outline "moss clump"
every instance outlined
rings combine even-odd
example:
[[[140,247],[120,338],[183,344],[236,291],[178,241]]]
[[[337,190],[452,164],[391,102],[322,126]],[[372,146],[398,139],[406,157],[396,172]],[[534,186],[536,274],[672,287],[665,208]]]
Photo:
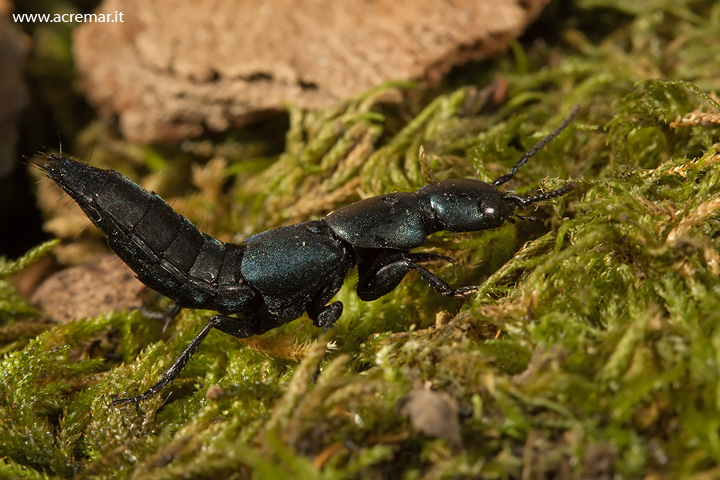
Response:
[[[508,187],[525,193],[575,180],[581,188],[533,213],[546,223],[520,222],[478,234],[436,234],[427,248],[455,257],[456,266],[438,265],[432,269],[453,284],[480,284],[480,293],[464,301],[441,298],[412,276],[390,295],[369,304],[355,298],[352,277],[338,296],[347,310],[334,330],[321,338],[305,319],[290,323],[261,338],[269,351],[287,348],[287,357],[304,352],[301,363],[262,353],[263,342],[245,348],[229,336],[212,332],[172,388],[136,407],[109,408],[109,399],[146,388],[207,320],[211,312],[187,311],[166,334],[137,312],[110,314],[51,327],[28,342],[5,336],[0,371],[0,476],[118,478],[444,478],[641,477],[651,475],[707,478],[719,475],[720,383],[720,127],[713,95],[720,83],[713,68],[720,49],[716,40],[720,5],[708,2],[577,2],[558,19],[549,14],[538,25],[559,34],[553,41],[518,44],[509,55],[456,73],[466,86],[433,92],[434,99],[390,107],[383,100],[406,92],[407,86],[389,85],[348,103],[338,111],[302,112],[291,108],[284,152],[268,161],[263,149],[233,149],[238,137],[209,147],[208,157],[225,151],[223,168],[210,164],[194,175],[196,190],[179,194],[191,219],[224,239],[322,215],[359,197],[421,186],[425,182],[417,154],[421,144],[435,177],[472,176],[495,179],[562,119],[575,103],[585,106],[580,118],[525,166]],[[447,396],[460,411],[462,445],[416,433],[397,405],[417,388],[430,388]],[[8,287],[1,286],[3,330],[36,313]],[[484,92],[470,84],[489,85],[496,75],[508,84],[507,98],[498,106],[477,109]],[[125,171],[139,180],[154,168],[129,162]],[[98,147],[97,158],[124,163],[117,150]],[[107,348],[90,348],[108,331],[117,337]],[[176,158],[149,151],[172,169]]]

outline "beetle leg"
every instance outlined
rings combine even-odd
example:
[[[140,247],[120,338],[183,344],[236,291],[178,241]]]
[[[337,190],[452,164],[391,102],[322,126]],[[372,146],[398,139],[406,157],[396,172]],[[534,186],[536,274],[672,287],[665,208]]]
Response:
[[[328,305],[325,305],[317,311],[312,311],[308,307],[308,314],[313,321],[313,324],[317,327],[323,327],[323,333],[332,328],[341,315],[343,310],[343,304],[339,300]]]
[[[367,301],[374,300],[388,293],[397,287],[407,273],[415,269],[435,290],[446,296],[460,296],[478,289],[474,287],[465,287],[454,289],[438,277],[422,267],[419,263],[437,260],[444,260],[452,262],[450,258],[442,255],[431,253],[419,253],[400,252],[389,254],[379,254],[368,263],[359,266],[359,280],[357,290],[358,296],[363,300]]]
[[[410,253],[405,255],[412,260],[417,263],[421,263],[438,260],[443,260],[448,262],[454,264],[454,260],[450,257],[443,255],[432,253],[419,252],[417,253]]]
[[[360,299],[366,301],[374,300],[383,296],[397,287],[404,277],[412,268],[407,265],[405,255],[410,252],[394,253],[389,255],[384,251],[373,256],[367,253],[359,257],[362,259],[358,266],[359,277],[357,287],[357,293]]]
[[[181,307],[177,305],[174,301],[169,307],[164,310],[159,312],[148,309],[143,305],[131,307],[131,310],[138,310],[141,314],[149,319],[159,321],[163,321],[163,326],[162,333],[165,333],[171,323],[180,311]]]
[[[134,397],[120,398],[112,401],[112,405],[118,405],[138,402],[150,398],[156,394],[164,387],[175,379],[186,364],[195,353],[209,332],[214,328],[238,338],[245,338],[263,333],[278,326],[279,323],[272,321],[258,321],[258,319],[237,318],[225,315],[214,315],[207,324],[189,344],[168,369],[161,375],[161,379],[141,394]]]
[[[424,279],[436,290],[445,296],[464,296],[468,293],[472,293],[478,290],[478,286],[467,286],[454,289],[452,287],[437,276],[414,262],[410,262],[412,266],[421,276]]]
[[[164,320],[168,323],[174,319],[182,308],[177,305],[174,301],[170,306],[165,309],[161,311],[155,311],[149,309],[143,305],[135,306],[130,307],[131,310],[135,310],[139,311],[142,315],[149,319],[154,320]]]
[[[323,327],[323,333],[332,328],[341,315],[343,310],[343,305],[339,300],[328,305],[325,304],[341,289],[345,277],[345,273],[338,275],[313,298],[306,308],[308,315],[313,321],[314,326],[319,327]]]

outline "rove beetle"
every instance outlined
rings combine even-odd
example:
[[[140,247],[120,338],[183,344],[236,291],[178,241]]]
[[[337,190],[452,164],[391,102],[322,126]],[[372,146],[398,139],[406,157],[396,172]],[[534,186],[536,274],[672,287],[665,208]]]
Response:
[[[426,262],[452,259],[439,254],[410,252],[424,243],[427,236],[437,231],[470,232],[498,227],[515,215],[515,209],[564,195],[578,187],[572,182],[558,189],[526,197],[499,190],[534,154],[567,127],[580,109],[576,106],[559,126],[530,150],[506,173],[489,184],[475,179],[451,179],[428,184],[416,191],[382,195],[368,198],[337,209],[321,219],[273,229],[252,236],[239,244],[221,242],[199,231],[189,220],[177,213],[155,193],[147,191],[116,171],[101,169],[52,153],[44,154],[46,161],[38,166],[78,203],[85,213],[106,237],[110,247],[137,275],[144,284],[175,301],[173,315],[183,307],[218,311],[153,386],[135,397],[114,399],[113,406],[151,398],[176,377],[213,328],[240,339],[261,334],[295,319],[306,312],[316,327],[331,328],[341,315],[344,306],[338,301],[326,304],[340,289],[349,270],[358,265],[357,295],[364,301],[376,300],[396,288],[407,273],[414,270],[433,288],[445,296],[461,296],[477,290],[474,286],[453,288],[421,265]]]

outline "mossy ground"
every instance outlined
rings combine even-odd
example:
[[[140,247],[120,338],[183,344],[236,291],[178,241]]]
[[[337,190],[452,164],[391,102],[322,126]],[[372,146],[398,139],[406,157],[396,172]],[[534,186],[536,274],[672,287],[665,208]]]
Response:
[[[181,203],[187,216],[206,231],[227,241],[279,225],[315,218],[364,196],[417,188],[425,183],[417,152],[422,145],[436,178],[466,176],[489,180],[505,172],[520,155],[551,130],[576,103],[584,107],[578,119],[525,166],[508,187],[525,194],[575,181],[580,189],[533,212],[546,222],[520,222],[482,233],[433,235],[427,248],[456,258],[456,265],[435,265],[433,270],[453,285],[480,284],[480,293],[462,301],[441,298],[413,275],[390,295],[369,304],[356,300],[351,277],[338,296],[346,310],[334,330],[321,337],[305,317],[276,330],[249,346],[213,331],[171,388],[141,405],[110,408],[109,400],[147,388],[213,313],[186,310],[167,333],[137,312],[117,312],[50,327],[6,280],[53,246],[47,244],[17,262],[0,263],[0,478],[573,478],[717,478],[720,474],[720,110],[711,96],[720,89],[720,2],[596,1],[553,4],[534,31],[555,33],[517,43],[508,55],[452,73],[452,85],[419,96],[408,86],[388,84],[334,111],[304,112],[291,108],[283,153],[262,138],[250,141],[248,131],[232,133],[220,142],[188,142],[181,154],[122,144],[97,126],[87,127],[78,140],[77,155],[93,147],[93,163],[116,168],[149,187],[157,181],[156,170],[166,171],[155,189]],[[397,406],[417,387],[444,393],[459,407],[462,445],[416,432]],[[169,179],[181,177],[189,158],[205,157],[205,167],[195,167],[191,192],[172,190]],[[509,88],[501,103],[484,102],[486,86],[497,80]],[[113,343],[98,340],[113,331]],[[387,100],[404,97],[399,108]]]

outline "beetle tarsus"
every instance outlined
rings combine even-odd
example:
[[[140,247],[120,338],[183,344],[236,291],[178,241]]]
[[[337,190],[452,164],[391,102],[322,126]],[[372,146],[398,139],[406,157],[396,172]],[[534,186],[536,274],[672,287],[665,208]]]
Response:
[[[464,287],[460,287],[454,290],[449,296],[460,297],[465,297],[470,294],[478,293],[480,286],[466,286]]]

